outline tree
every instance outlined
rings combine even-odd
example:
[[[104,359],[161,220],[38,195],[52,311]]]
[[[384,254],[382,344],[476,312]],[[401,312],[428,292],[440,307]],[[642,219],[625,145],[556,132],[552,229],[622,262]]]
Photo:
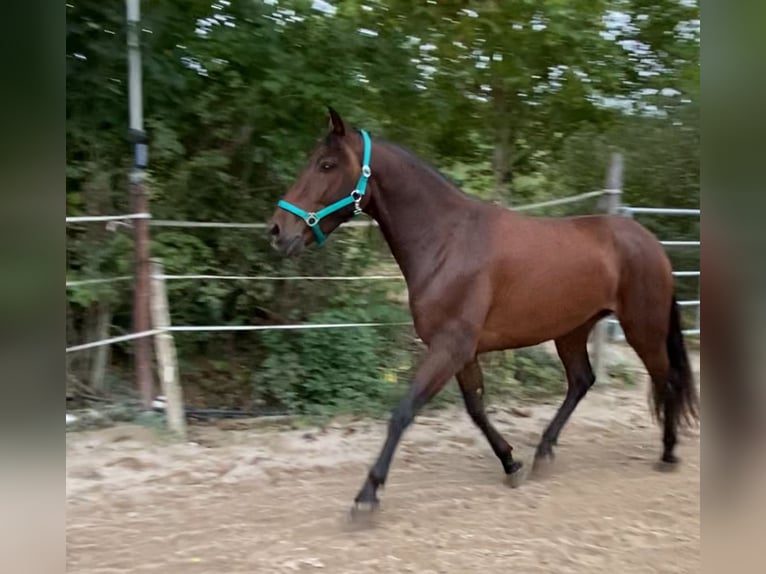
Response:
[[[325,106],[330,104],[357,125],[406,145],[447,172],[469,192],[514,204],[595,189],[602,185],[609,152],[618,148],[626,154],[626,200],[637,205],[697,205],[699,194],[698,154],[699,8],[686,0],[542,0],[422,3],[399,0],[373,0],[326,3],[292,0],[265,3],[246,0],[143,0],[142,25],[146,126],[150,137],[149,188],[155,218],[224,221],[263,221],[269,216],[326,124]],[[125,212],[128,208],[127,174],[131,159],[127,136],[127,66],[124,5],[78,0],[67,6],[67,205],[69,214]],[[276,315],[295,322],[324,317],[329,306],[339,316],[379,318],[398,316],[401,284],[357,285],[251,282],[174,282],[168,284],[173,320],[180,324],[243,324],[266,321]],[[325,248],[308,258],[277,263],[264,237],[251,231],[154,228],[152,249],[169,274],[321,274],[328,268],[339,274],[377,273],[393,264],[376,231],[339,231]],[[249,400],[250,375],[268,362],[270,377],[278,379],[279,352],[306,353],[306,370],[324,353],[274,336],[267,345],[260,336],[197,334],[178,339],[186,381],[194,372],[213,373],[216,389],[227,379],[239,405]],[[75,278],[129,274],[131,245],[127,234],[90,226],[68,228],[67,276]],[[69,289],[70,341],[92,340],[105,321],[116,332],[130,329],[129,283]],[[690,235],[696,230],[692,221],[658,221],[653,229],[667,237]],[[96,357],[85,358],[71,370],[87,381]],[[111,363],[125,359],[118,349]],[[204,358],[227,357],[222,363]]]

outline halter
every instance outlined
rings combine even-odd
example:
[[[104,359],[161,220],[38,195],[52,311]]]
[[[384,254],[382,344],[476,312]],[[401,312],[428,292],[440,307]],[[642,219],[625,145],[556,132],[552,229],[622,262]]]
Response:
[[[364,130],[360,130],[364,143],[364,148],[361,173],[355,189],[347,196],[316,212],[308,212],[284,200],[277,202],[279,207],[301,218],[313,231],[317,243],[320,247],[325,241],[326,237],[320,228],[319,223],[325,217],[353,203],[354,207],[353,215],[361,214],[361,201],[365,194],[368,180],[372,173],[370,168],[371,142],[369,134]]]

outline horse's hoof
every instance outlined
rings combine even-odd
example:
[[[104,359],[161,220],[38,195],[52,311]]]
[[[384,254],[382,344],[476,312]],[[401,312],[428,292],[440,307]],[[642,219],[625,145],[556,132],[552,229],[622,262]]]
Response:
[[[532,472],[535,477],[540,478],[548,476],[552,470],[554,462],[554,456],[552,452],[542,454],[537,453],[534,459]]]
[[[353,523],[358,526],[367,526],[371,525],[372,520],[379,509],[379,501],[376,500],[371,502],[355,502],[353,506],[351,507],[349,515],[352,522]]]
[[[676,464],[680,462],[680,461],[679,457],[672,453],[665,453],[667,454],[663,454],[661,458],[661,462],[669,464]]]
[[[673,455],[664,455],[661,459],[655,463],[655,470],[662,472],[673,472],[678,470],[680,460],[677,456]]]
[[[507,473],[505,478],[506,484],[512,488],[517,488],[523,484],[527,475],[527,470],[521,461],[514,461],[509,472]]]
[[[350,512],[352,516],[370,515],[374,513],[378,510],[380,505],[378,500],[371,501],[356,501],[352,507]]]

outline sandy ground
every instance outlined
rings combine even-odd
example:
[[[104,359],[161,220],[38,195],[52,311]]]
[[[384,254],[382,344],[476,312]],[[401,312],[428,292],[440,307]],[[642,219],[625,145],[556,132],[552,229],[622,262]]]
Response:
[[[676,472],[659,472],[653,468],[659,454],[659,432],[648,414],[645,385],[633,389],[594,389],[576,411],[561,439],[555,464],[545,477],[530,476],[520,488],[509,488],[487,443],[463,412],[456,409],[421,416],[405,437],[396,456],[379,512],[369,522],[351,522],[348,510],[372,460],[380,448],[385,425],[367,421],[337,423],[324,430],[223,430],[215,426],[193,428],[192,444],[162,444],[145,428],[130,426],[67,435],[67,560],[69,573],[289,573],[294,572],[543,573],[675,573],[700,571],[699,433],[682,433],[679,451],[683,463]],[[508,405],[491,407],[493,420],[524,462],[529,460],[539,435],[556,408],[554,404],[528,407],[521,417]]]

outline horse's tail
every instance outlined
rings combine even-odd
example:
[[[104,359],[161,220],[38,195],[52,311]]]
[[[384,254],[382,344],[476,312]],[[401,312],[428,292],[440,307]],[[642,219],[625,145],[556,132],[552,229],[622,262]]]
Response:
[[[666,341],[667,352],[670,364],[669,377],[665,388],[660,388],[656,385],[653,386],[653,392],[655,414],[660,422],[664,421],[667,405],[675,406],[669,411],[675,419],[675,424],[684,423],[689,424],[699,420],[699,399],[692,373],[681,325],[679,307],[674,295],[671,304],[669,320],[669,329]]]

